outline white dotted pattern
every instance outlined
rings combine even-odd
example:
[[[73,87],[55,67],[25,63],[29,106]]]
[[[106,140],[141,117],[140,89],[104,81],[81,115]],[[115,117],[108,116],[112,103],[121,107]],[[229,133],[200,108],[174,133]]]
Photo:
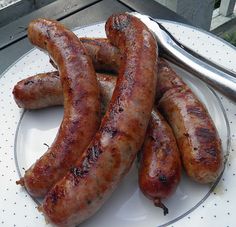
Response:
[[[214,226],[231,227],[235,226],[235,220],[236,200],[234,194],[236,186],[236,128],[236,104],[221,94],[216,92],[220,98],[226,112],[228,118],[231,134],[229,139],[231,144],[229,151],[229,156],[224,173],[220,181],[214,191],[204,203],[203,205],[199,207],[186,217],[170,226],[176,227],[185,226],[187,227],[191,221],[191,225],[202,226]],[[236,48],[217,38],[208,33],[207,33],[189,26],[183,26],[179,24],[165,21],[163,24],[177,40],[183,43],[188,47],[208,59],[236,73],[235,55],[236,57]]]
[[[1,155],[0,160],[0,192],[0,226],[39,226],[43,226],[44,220],[41,214],[35,209],[36,205],[27,193],[21,187],[17,186],[15,182],[19,177],[16,167],[14,152],[14,140],[17,126],[23,111],[16,106],[12,94],[12,89],[16,82],[33,74],[50,70],[51,68],[50,64],[46,62],[42,64],[38,64],[37,68],[33,67],[35,59],[45,58],[45,54],[37,50],[34,50],[27,54],[19,61],[11,67],[9,69],[0,79],[1,95],[0,103],[1,117],[0,121],[1,123],[0,132],[1,136],[0,151]]]
[[[41,226],[47,226],[41,214],[35,209],[36,205],[29,195],[20,187],[14,183],[19,178],[16,166],[14,152],[15,135],[17,126],[23,112],[16,105],[13,99],[12,93],[12,89],[17,82],[22,79],[35,74],[52,70],[52,66],[49,64],[48,59],[45,54],[35,49],[24,56],[4,73],[0,79],[0,121],[1,125],[0,130],[1,139],[0,144],[0,204],[0,226],[18,226],[22,227]],[[236,200],[234,193],[236,186],[236,160],[235,156],[236,144],[236,126],[236,111],[235,104],[223,96],[218,94],[225,108],[230,126],[231,134],[230,138],[231,144],[229,158],[223,176],[214,191],[201,205],[184,217],[170,225],[174,227],[181,226],[198,226],[218,226],[231,227],[235,226],[234,217],[235,216]],[[232,70],[236,71],[235,60],[235,49],[203,32],[179,24],[161,21],[180,41],[181,41],[204,56],[217,62]],[[81,29],[76,31],[79,36],[96,37],[101,37],[105,36],[102,23],[91,27]],[[139,221],[143,218],[141,214],[134,222],[130,222],[129,216],[133,213],[130,209],[127,212],[127,220],[121,226],[139,226]],[[134,198],[141,196],[135,192],[131,197]],[[144,205],[152,206],[151,202]],[[176,204],[176,209],[182,204]],[[171,216],[166,218],[166,223]],[[153,215],[160,211],[156,210]],[[97,225],[88,225],[92,227]]]
[[[232,70],[230,71],[236,72],[235,65],[235,48],[231,45],[229,45],[224,41],[217,38],[210,33],[202,32],[199,29],[188,26],[183,26],[177,23],[169,22],[165,21],[163,25],[167,28],[176,39],[186,45],[191,49],[195,51],[199,54],[219,65],[226,68]]]

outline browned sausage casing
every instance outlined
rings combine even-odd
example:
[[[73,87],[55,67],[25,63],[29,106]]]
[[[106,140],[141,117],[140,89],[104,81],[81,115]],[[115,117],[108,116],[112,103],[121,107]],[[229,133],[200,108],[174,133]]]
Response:
[[[61,82],[63,88],[64,98],[64,114],[62,122],[57,135],[52,145],[48,150],[31,168],[26,171],[24,176],[18,183],[25,186],[31,195],[35,197],[39,197],[44,196],[53,185],[61,178],[62,178],[69,169],[75,162],[88,145],[98,128],[100,120],[100,94],[95,72],[91,60],[87,55],[86,51],[81,43],[75,35],[58,22],[44,19],[39,19],[29,23],[28,35],[31,42],[39,47],[48,51],[57,64],[59,69]]]
[[[60,105],[60,100],[62,97],[59,88],[61,87],[58,73],[54,72],[50,72],[48,76],[44,74],[39,74],[23,80],[17,83],[13,91],[14,98],[19,107],[27,109],[36,109],[43,108],[49,106],[56,105]],[[88,53],[92,59],[94,66],[97,71],[106,71],[113,72],[117,73],[122,59],[122,55],[116,47],[112,46],[110,42],[106,39],[102,38],[90,39],[92,38],[80,38]],[[158,64],[158,74],[156,92],[156,100],[157,102],[166,91],[174,87],[185,86],[185,84],[175,73],[170,67],[163,59],[159,59]]]
[[[183,81],[171,68],[163,59],[160,59],[158,63],[158,72],[156,94],[156,103],[158,103],[161,98],[161,102],[158,108],[160,108],[162,113],[168,121],[173,130],[181,153],[184,166],[187,173],[192,179],[200,183],[211,183],[215,181],[222,171],[223,165],[223,157],[221,143],[218,133],[212,120],[206,108]],[[121,57],[121,54],[117,54],[117,63]],[[109,54],[109,51],[102,53]],[[112,51],[111,47],[109,50]]]
[[[122,56],[120,53],[119,49],[115,47],[110,43],[108,39],[104,38],[83,38],[85,37],[79,38],[81,42],[82,42],[88,53],[91,57],[93,62],[93,64],[97,72],[102,72],[117,73],[119,69],[120,64],[122,60]],[[50,59],[50,63],[56,68],[57,68],[52,59]]]
[[[158,63],[158,76],[156,98],[157,103],[160,98],[169,90],[176,88],[185,88],[187,85],[176,74],[166,62],[162,58]],[[85,41],[87,46],[86,47],[92,58],[94,63],[96,62],[95,66],[99,66],[99,70],[103,70],[103,63],[102,59],[117,59],[114,61],[118,62],[118,66],[122,58],[120,53],[112,48],[110,43],[104,39],[96,39],[94,40],[90,39],[86,42],[87,37],[82,40]],[[38,98],[43,100],[42,96],[33,97],[35,96],[30,92],[31,101],[29,105],[24,100],[24,96],[20,97],[14,94],[18,105],[21,100],[21,107],[27,108],[31,108],[31,104],[41,109],[41,102],[37,102]],[[212,172],[212,177],[205,177],[208,179],[203,179],[200,181],[201,183],[208,182],[210,178],[212,183],[220,173],[223,165],[223,160],[220,158],[218,158],[215,164],[215,171]],[[187,137],[182,138],[185,144],[189,144],[188,151],[191,151],[191,155],[195,153],[192,146],[188,141],[194,140],[198,140],[199,147],[204,147],[204,141],[192,134]],[[106,61],[109,62],[104,69],[104,70],[108,69],[110,71],[116,71],[117,66],[113,67],[112,61]],[[212,140],[217,144],[221,143],[218,135],[216,129],[214,129],[215,137],[212,137]],[[178,116],[183,121],[185,120],[182,118],[187,118],[188,113],[182,116],[181,112],[180,105],[176,106],[179,113]],[[172,126],[173,130],[179,121],[179,118],[175,117],[172,120],[171,128]],[[198,128],[197,121],[193,121],[191,124],[191,128]],[[189,129],[185,128],[189,126],[185,126],[180,133],[185,134]],[[183,105],[187,105],[187,99],[181,99]],[[204,116],[209,119],[207,121],[213,122],[212,121],[208,113]],[[194,97],[196,103],[200,103],[196,96],[192,94],[192,97]],[[222,156],[222,149],[219,145],[219,156]],[[201,160],[201,154],[198,156],[192,157],[193,159],[197,157]],[[174,94],[168,98],[173,100],[175,95]],[[165,116],[165,109],[167,108],[162,108],[163,113]],[[161,105],[169,105],[166,101]],[[194,180],[199,181],[199,179],[194,179],[195,174],[192,176]],[[46,98],[43,103],[47,103],[48,101]],[[203,105],[202,107],[206,112],[206,109]],[[179,136],[175,135],[178,141]],[[175,129],[173,133],[178,133]],[[183,150],[186,147],[181,146]],[[97,61],[98,58],[101,61]],[[24,91],[28,91],[25,88]],[[189,90],[190,94],[192,92]],[[198,171],[197,169],[193,171]],[[205,170],[200,170],[201,172]],[[96,48],[96,44],[98,45]],[[192,172],[191,171],[186,172]]]
[[[111,44],[108,39],[102,38],[95,39],[89,38],[80,38],[81,43],[82,42],[88,53],[91,57],[93,62],[94,68],[95,66],[96,71],[101,71],[117,73],[119,71],[119,67],[122,60],[122,56],[120,53],[119,49],[118,49],[112,45]]]
[[[160,58],[160,59],[158,62],[158,69],[157,86],[156,99],[156,103],[157,105],[159,101],[162,96],[169,90],[173,88],[187,86],[183,81],[175,72],[164,59]]]
[[[181,175],[181,163],[179,151],[177,147],[176,141],[172,131],[170,127],[166,122],[158,111],[154,109],[152,113],[152,117],[150,120],[145,139],[142,149],[142,155],[139,172],[139,185],[142,192],[149,198],[153,201],[155,205],[164,209],[164,214],[168,214],[168,209],[162,204],[161,199],[169,197],[175,190],[180,181]]]
[[[63,105],[63,92],[60,79],[59,72],[54,70],[53,72],[43,73],[38,74],[34,76],[29,77],[20,81],[15,85],[13,90],[14,98],[18,106],[22,108],[29,109],[38,109],[52,106]],[[116,82],[117,77],[106,74],[97,73],[96,75],[98,80],[100,89],[102,103],[101,101],[101,112],[105,113],[104,109],[106,108],[109,102],[113,92]]]
[[[173,133],[167,123],[156,109],[154,107],[145,137],[145,141],[142,150],[143,155],[141,161],[139,175],[139,184],[141,189],[146,196],[154,201],[155,205],[164,208],[164,212],[167,213],[167,208],[161,203],[161,199],[166,198],[174,192],[180,180],[181,165],[180,160],[180,156]],[[31,94],[39,98],[39,105],[41,106],[46,103],[49,105],[58,105],[63,103],[62,87],[57,85],[60,84],[59,79],[56,83],[56,91],[51,95],[50,82],[52,77],[56,76],[57,72],[51,72],[53,73],[41,74],[34,77],[30,77],[19,82],[16,87],[17,93],[26,99],[29,97],[28,106],[32,103],[37,103],[35,102],[30,102]],[[101,92],[102,108],[103,114],[111,98],[116,82],[116,77],[97,73],[97,78],[99,82]],[[48,86],[42,87],[40,82],[48,77]],[[33,79],[34,83],[30,83]],[[42,97],[43,93],[46,97]]]
[[[73,226],[82,222],[96,212],[109,197],[125,174],[129,171],[139,149],[141,148],[153,105],[155,94],[157,58],[157,49],[156,42],[153,36],[144,24],[138,19],[128,14],[118,14],[110,17],[106,24],[106,29],[107,35],[113,44],[122,49],[125,56],[121,66],[116,86],[110,103],[107,111],[103,119],[99,130],[82,157],[66,176],[54,186],[46,196],[44,202],[40,208],[48,221],[61,226]]]
[[[214,182],[221,172],[223,164],[223,161],[221,143],[217,131],[212,120],[203,104],[199,101],[189,88],[185,86],[186,87],[177,87],[169,90],[162,96],[158,107],[173,129],[182,157],[183,164],[188,175],[197,182],[206,183]]]
[[[47,107],[51,106],[62,105],[63,103],[63,93],[59,73],[58,71],[52,71],[54,72],[42,73],[38,74],[34,76],[29,77],[20,81],[14,86],[13,93],[15,101],[19,107],[27,109],[38,109]]]
[[[173,133],[167,123],[156,109],[154,107],[145,137],[145,141],[142,150],[143,155],[141,161],[139,175],[139,184],[141,189],[146,196],[154,201],[155,205],[163,207],[166,214],[167,210],[161,202],[161,199],[166,198],[174,192],[180,180],[181,165],[180,160],[180,156]],[[16,89],[20,96],[28,97],[34,91],[34,95],[39,98],[42,97],[39,101],[41,108],[43,103],[47,103],[50,105],[59,105],[63,104],[63,100],[62,87],[57,85],[61,83],[57,81],[55,92],[51,96],[50,89],[51,91],[50,77],[59,76],[57,72],[51,72],[53,73],[41,74],[34,77],[30,77],[19,82]],[[101,92],[102,108],[102,112],[104,113],[112,95],[116,82],[116,77],[97,73],[97,78],[99,82]],[[40,81],[45,79],[48,78],[49,83],[45,87],[38,88],[41,84]],[[48,95],[47,102],[41,94]],[[28,107],[32,103],[37,103],[29,101]],[[30,83],[33,79],[34,83]],[[27,85],[27,89],[23,89],[26,87]]]

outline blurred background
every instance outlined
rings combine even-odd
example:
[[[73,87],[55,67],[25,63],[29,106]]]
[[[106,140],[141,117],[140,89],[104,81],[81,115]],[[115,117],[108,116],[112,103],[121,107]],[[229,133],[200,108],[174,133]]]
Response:
[[[195,26],[204,29],[213,33],[229,42],[235,46],[236,46],[236,7],[235,0],[155,0],[164,5],[170,9],[174,11],[185,18],[189,21]]]
[[[178,14],[187,19],[189,22],[195,26],[211,32],[216,35],[224,39],[234,45],[236,45],[236,11],[235,0],[154,0],[167,7]],[[24,16],[40,9],[47,6],[47,5],[51,4],[56,0],[0,0],[0,28],[5,26],[10,23]],[[148,5],[148,0],[146,2]]]

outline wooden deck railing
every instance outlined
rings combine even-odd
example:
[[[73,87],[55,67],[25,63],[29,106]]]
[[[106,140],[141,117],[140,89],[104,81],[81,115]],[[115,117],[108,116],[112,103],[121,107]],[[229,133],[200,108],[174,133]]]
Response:
[[[228,16],[232,14],[234,10],[235,4],[236,1],[234,0],[221,0],[220,9],[219,7],[220,14],[222,14],[224,16]]]
[[[206,30],[209,30],[211,25],[214,8],[215,1],[213,0],[155,0],[158,2],[164,5],[181,15],[187,19],[195,26],[202,28]],[[236,0],[221,0],[220,6],[219,9],[219,14],[220,14],[225,17],[229,17],[233,13],[235,6],[235,4]],[[229,18],[232,19],[232,17]]]
[[[206,30],[210,30],[212,22],[212,20],[214,14],[215,19],[215,13],[213,14],[215,1],[216,0],[154,0],[164,5],[181,15],[193,24],[194,26],[202,28]],[[32,11],[52,2],[56,0],[13,0],[15,3],[1,10],[0,11],[0,27],[22,16],[31,12]],[[236,0],[221,0],[220,6],[217,12],[217,14],[224,16],[225,18],[222,19],[223,22],[228,21],[233,18],[232,14],[234,10]],[[213,28],[216,28],[219,20],[214,23]],[[148,0],[146,1],[148,5]],[[236,11],[235,16],[236,18]]]
[[[12,21],[16,20],[16,19],[25,15],[48,4],[56,0],[11,0],[13,1],[10,0],[6,1],[2,1],[2,3],[0,6],[0,27],[5,25],[11,22]]]

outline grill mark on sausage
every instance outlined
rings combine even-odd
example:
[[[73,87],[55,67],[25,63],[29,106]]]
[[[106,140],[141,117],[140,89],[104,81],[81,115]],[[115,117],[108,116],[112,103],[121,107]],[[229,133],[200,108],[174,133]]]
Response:
[[[99,157],[99,156],[102,152],[102,148],[101,150],[99,145],[95,145],[91,147],[88,149],[88,157],[87,155],[89,163],[93,163],[96,162]]]
[[[160,177],[158,178],[161,183],[167,183],[168,181],[166,176],[162,174],[158,176]]]
[[[30,81],[27,81],[23,84],[26,85],[33,84],[35,82],[32,80],[28,80]]]
[[[122,102],[123,98],[122,97],[118,95],[115,101],[114,102],[115,104],[112,109],[111,109],[109,114],[111,118],[112,117],[113,118],[114,116],[123,112],[124,110],[124,108],[122,106]]]
[[[195,134],[201,142],[205,143],[209,142],[209,143],[213,141],[216,137],[216,136],[215,132],[213,132],[208,128],[200,127],[196,127],[195,132]]]
[[[43,19],[38,19],[31,22],[28,29],[28,36],[31,42],[37,46],[48,51],[58,66],[60,72],[61,86],[57,86],[63,91],[65,108],[63,119],[57,135],[52,145],[48,150],[24,175],[25,186],[31,195],[35,197],[43,197],[56,182],[64,176],[75,163],[89,143],[98,128],[100,118],[97,112],[99,109],[99,89],[90,57],[86,55],[86,51],[76,36],[61,24],[55,21]],[[45,81],[39,79],[38,83],[41,85]],[[30,180],[35,177],[37,181]],[[58,77],[51,78],[53,80]],[[55,75],[57,77],[58,71]],[[48,84],[49,87],[53,85]],[[46,168],[48,166],[51,168]]]
[[[146,134],[145,141],[142,150],[143,154],[140,165],[139,176],[139,185],[141,190],[148,198],[153,200],[154,204],[159,207],[164,209],[164,213],[166,213],[166,209],[161,202],[162,199],[170,196],[175,190],[180,180],[181,170],[181,163],[178,148],[172,131],[168,125],[158,111],[157,111],[154,116],[150,121],[148,130]],[[156,202],[158,199],[158,203]]]
[[[206,151],[208,154],[214,157],[216,157],[218,152],[219,152],[217,148],[213,146],[214,147],[207,148]]]
[[[139,81],[145,85],[141,91],[140,84],[136,84],[129,86],[124,90],[121,89],[123,83],[129,83],[125,77],[120,73],[116,88],[108,110],[103,119],[99,130],[88,147],[98,145],[102,150],[103,155],[99,155],[97,161],[91,163],[88,158],[88,150],[83,154],[83,158],[74,166],[83,172],[76,169],[64,177],[57,185],[68,190],[64,197],[57,201],[57,205],[47,203],[43,203],[42,210],[47,218],[52,222],[59,225],[79,224],[98,210],[115,188],[130,168],[141,145],[148,123],[154,99],[156,79],[156,63],[157,59],[156,44],[154,37],[150,32],[145,37],[145,42],[149,42],[150,48],[146,53],[139,54],[144,48],[143,29],[148,31],[147,27],[136,18],[132,16],[132,20],[128,14],[120,14],[110,17],[106,24],[106,29],[108,38],[110,37],[111,41],[118,46],[124,48],[124,52],[131,58],[136,58],[141,65],[147,60],[149,64],[149,69],[135,66],[134,76],[136,81]],[[125,71],[133,67],[128,60],[123,66]],[[137,43],[134,50],[129,44],[131,39],[135,39]],[[78,178],[80,183],[76,186],[72,186],[74,180],[70,177]],[[132,89],[134,91],[129,91],[131,95],[122,94],[128,89]],[[98,189],[102,198],[95,197]],[[88,197],[92,201],[90,205],[87,204]],[[53,214],[47,211],[53,209]],[[116,28],[115,30],[113,26],[116,21]],[[98,183],[96,177],[101,179]],[[110,111],[115,107],[115,112]],[[130,31],[134,35],[129,35]],[[114,137],[110,138],[107,134]],[[97,156],[95,151],[95,160]],[[113,125],[114,129],[109,126]]]
[[[82,38],[84,37],[80,38],[80,41],[85,44],[90,44],[96,46],[101,46],[105,44],[105,43],[109,43],[108,39],[104,38],[95,39],[91,38]]]
[[[52,203],[55,204],[57,203],[58,197],[58,193],[55,191],[57,190],[54,191],[50,194],[49,195]]]
[[[71,168],[70,171],[73,175],[74,177],[79,178],[85,177],[89,171],[89,170],[91,167],[91,165],[95,163],[99,157],[99,156],[102,152],[98,145],[93,145],[95,146],[90,147],[87,152],[87,156],[82,160],[82,166],[80,168],[76,167]]]
[[[76,132],[78,128],[78,125],[76,125],[80,122],[77,120],[73,120],[75,121],[72,121],[70,125],[69,124],[67,129],[71,132],[69,133],[73,133],[72,134]],[[71,141],[74,139],[70,138],[66,138],[66,141]]]
[[[118,132],[117,129],[111,126],[110,127],[108,126],[103,128],[103,132],[110,134],[112,138],[116,136]]]
[[[48,200],[49,200],[54,204],[56,205],[58,201],[59,198],[63,198],[65,194],[65,193],[62,188],[55,186],[55,190],[53,191],[49,191],[48,196]]]
[[[75,167],[71,168],[70,173],[72,173],[76,178],[80,177],[81,178],[85,176],[88,172],[88,171],[83,165],[83,168],[79,168]]]
[[[81,103],[84,99],[84,98],[88,96],[88,95],[87,91],[82,91],[80,88],[80,91],[77,96],[76,103],[75,101],[74,105],[77,106],[81,105]]]
[[[187,112],[188,114],[192,114],[202,119],[206,118],[206,114],[205,109],[204,111],[201,107],[194,105],[188,105],[186,106]]]
[[[165,78],[165,80],[160,80],[160,84],[156,84],[158,89],[161,94],[159,95],[161,96],[167,91],[172,88],[176,86],[180,87],[178,92],[182,91],[181,90],[181,88],[184,92],[186,90],[185,83],[180,79],[178,77],[175,72],[171,69],[169,65],[162,59],[161,61],[160,59],[158,66],[161,78]],[[106,39],[102,39],[96,40],[95,38],[95,42],[91,38],[91,44],[96,42],[98,44],[97,45],[101,46],[106,49],[108,49],[113,52],[103,52],[104,55],[109,54],[112,56],[119,53],[118,49],[117,49],[109,43]],[[191,105],[190,108],[189,112],[193,117],[197,116],[196,117],[200,116],[204,121],[204,119],[203,115],[199,114],[198,111],[199,108],[194,109],[194,105]],[[201,147],[194,147],[193,149],[194,153],[200,152],[202,151]],[[189,137],[189,133],[183,133],[183,134],[186,138]],[[219,152],[215,155],[217,155],[221,152],[219,148],[214,151]],[[106,45],[112,47],[111,49],[105,47]],[[169,98],[171,99],[176,98],[173,96]],[[207,118],[209,117],[207,113],[205,113]],[[183,96],[184,101],[186,101],[185,97]],[[189,91],[190,95],[191,94],[193,92]],[[114,53],[116,49],[117,53]],[[212,154],[212,151],[208,152]],[[168,83],[169,80],[171,84]],[[86,37],[84,40],[85,40],[86,43]],[[103,44],[105,45],[101,45],[101,43]],[[108,57],[106,56],[106,58],[110,58]],[[80,41],[84,42],[83,40]],[[161,91],[159,90],[162,89]],[[218,146],[217,144],[216,147]]]
[[[128,19],[124,20],[120,20],[116,18],[113,18],[113,22],[112,25],[113,29],[117,30],[118,31],[122,31],[124,30],[129,26],[130,22],[130,16],[129,14],[126,18]]]

